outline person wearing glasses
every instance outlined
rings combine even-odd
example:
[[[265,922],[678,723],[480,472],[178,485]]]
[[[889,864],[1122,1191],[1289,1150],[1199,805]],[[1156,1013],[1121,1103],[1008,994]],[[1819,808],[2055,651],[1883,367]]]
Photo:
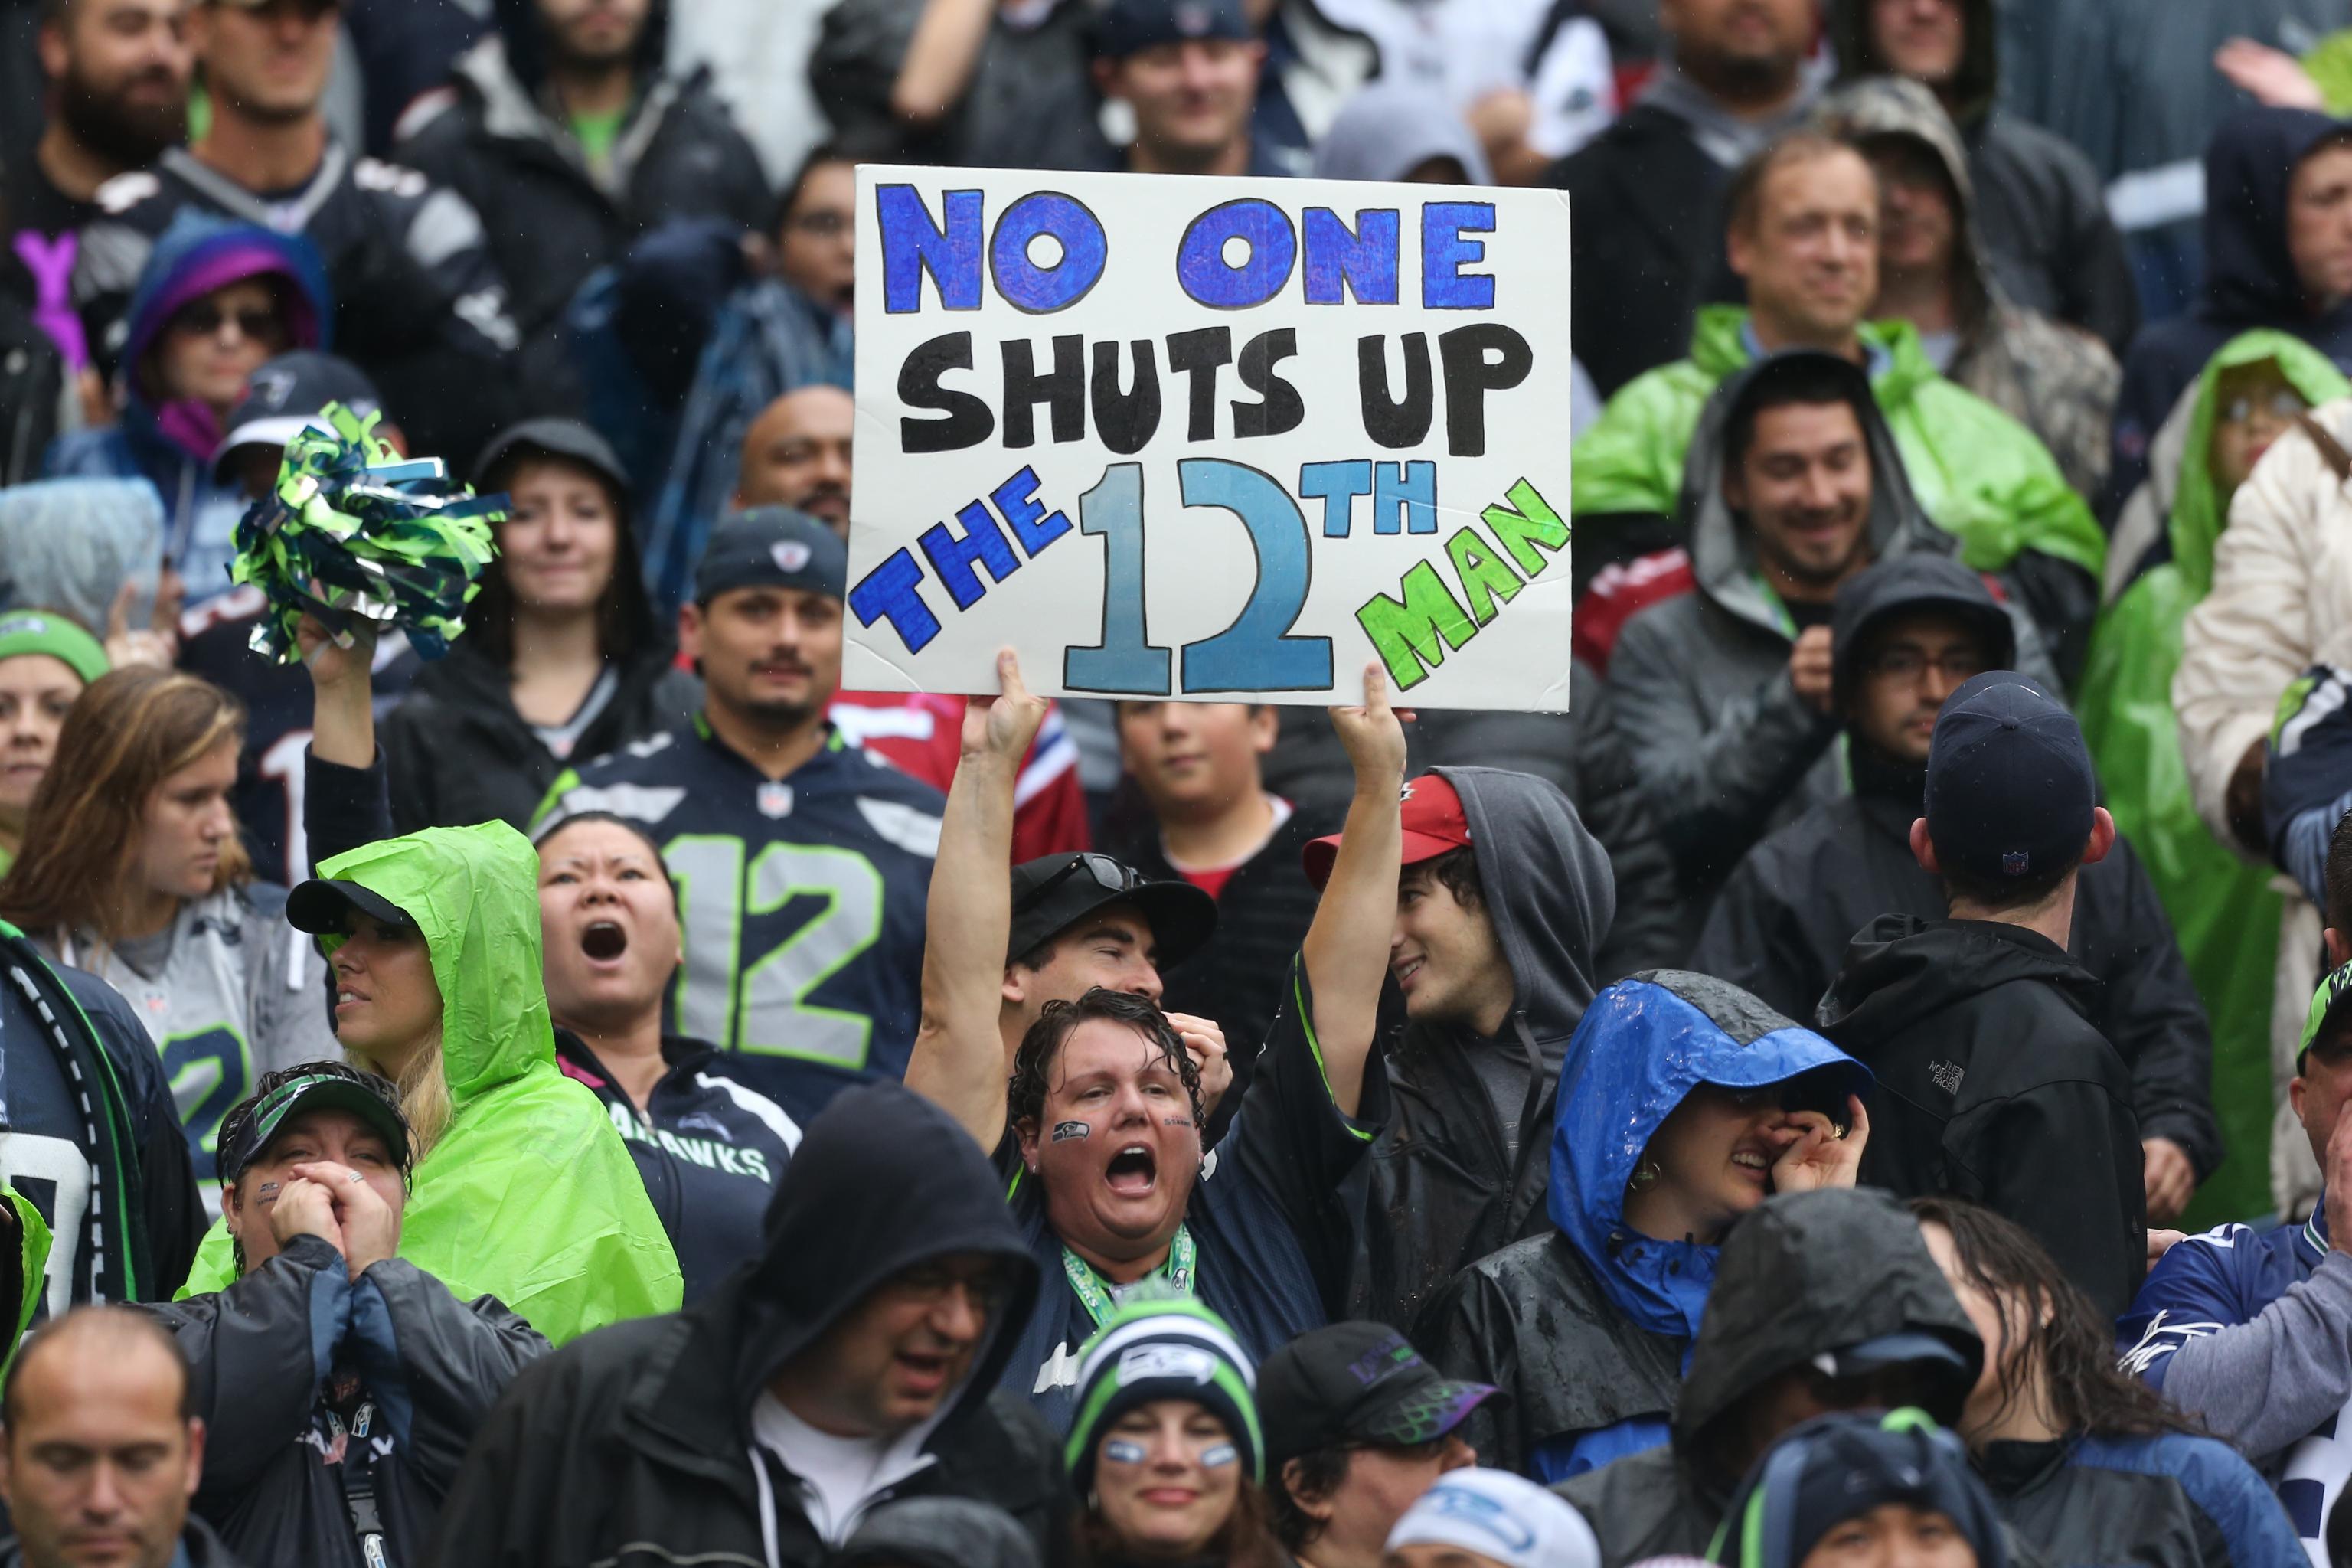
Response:
[[[1150,884],[1104,856],[1008,869],[1017,768],[1045,715],[1009,648],[999,656],[1000,697],[969,703],[930,893],[921,1019],[907,1078],[992,1154],[1013,1215],[1045,1282],[1034,1309],[1022,1313],[1001,1383],[1066,1432],[1076,1418],[1084,1345],[1139,1286],[1199,1299],[1254,1361],[1328,1320],[1345,1290],[1355,1246],[1339,1198],[1388,1115],[1385,1074],[1370,1070],[1399,871],[1404,737],[1378,664],[1366,668],[1364,704],[1329,710],[1355,771],[1355,791],[1318,914],[1288,971],[1286,999],[1232,1126],[1205,1157],[1206,1076],[1178,1024],[1156,1006],[1157,964],[1204,934],[1206,896],[1186,885]],[[1075,1001],[1047,994],[1083,983]],[[1029,932],[1050,940],[1024,952]]]
[[[1881,913],[1942,919],[1943,887],[1911,854],[1912,825],[1923,816],[1927,751],[1938,710],[1958,684],[1985,669],[2011,668],[2014,625],[1978,574],[1945,557],[1912,554],[1877,564],[1840,589],[1832,616],[1832,683],[1853,793],[1822,804],[1757,846],[1731,875],[1702,933],[1690,966],[1740,985],[1790,1017],[1808,1018],[1841,967],[1852,936]],[[2211,1029],[2144,862],[2120,837],[2111,855],[2082,868],[2068,954],[2100,981],[2091,1021],[2130,1067],[2141,1129],[2150,1223],[2177,1218],[2198,1184],[2219,1165],[2223,1149],[2211,1102]]]
[[[840,683],[846,545],[823,521],[783,507],[739,512],[718,526],[696,571],[694,601],[681,613],[682,646],[704,681],[704,700],[693,721],[576,765],[558,777],[531,823],[534,841],[576,814],[606,810],[650,831],[679,887],[685,959],[673,998],[676,1031],[733,1054],[731,1072],[804,1121],[844,1087],[866,1079],[902,1077],[917,1030],[924,942],[924,902],[940,832],[941,795],[850,742],[825,716]],[[341,742],[334,751],[314,742],[315,757],[364,769],[372,757],[362,671],[337,704]]]
[[[166,519],[161,562],[184,581],[190,608],[229,591],[234,528],[247,505],[240,489],[215,479],[212,459],[253,373],[270,358],[293,349],[323,349],[331,322],[329,287],[320,261],[306,240],[192,212],[174,222],[155,245],[129,302],[121,354],[121,405],[114,426],[67,434],[53,444],[44,467],[47,477],[146,479],[162,497]]]

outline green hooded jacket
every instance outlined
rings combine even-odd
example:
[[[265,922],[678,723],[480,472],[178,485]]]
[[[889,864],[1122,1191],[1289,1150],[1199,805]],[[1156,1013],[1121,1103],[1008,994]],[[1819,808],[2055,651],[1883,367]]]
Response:
[[[2198,815],[2182,754],[2171,695],[2186,616],[2210,589],[2215,546],[2227,520],[2208,467],[2218,383],[2222,371],[2271,359],[2314,405],[2352,395],[2352,386],[2325,356],[2286,333],[2258,330],[2234,338],[2217,353],[2156,437],[2153,458],[2182,442],[2165,514],[2170,558],[2137,576],[2105,608],[2095,626],[2078,689],[2077,710],[2113,816],[2145,863],[2212,1023],[2212,1098],[2229,1155],[2181,1222],[2194,1230],[2261,1214],[2271,1207],[2267,1153],[2273,1104],[2270,1050],[2273,982],[2282,906],[2267,868],[2248,865],[2214,838]],[[2163,502],[2166,472],[2158,468],[2147,482]]]
[[[542,976],[537,857],[525,837],[502,823],[433,829],[366,845],[320,864],[320,877],[356,881],[399,907],[422,929],[443,1000],[443,1058],[455,1113],[439,1141],[414,1172],[398,1255],[443,1282],[459,1300],[491,1294],[557,1344],[614,1321],[676,1310],[681,1304],[682,1273],[627,1149],[593,1091],[560,1073]],[[236,1278],[226,1230],[215,1225],[180,1297],[222,1289]]]
[[[1921,508],[1940,528],[1960,540],[1963,562],[1977,571],[2004,571],[2021,552],[2032,551],[2074,564],[2096,577],[2105,562],[2105,538],[2086,502],[2069,487],[2047,449],[2024,426],[1937,373],[1910,322],[1864,322],[1859,335],[1886,357],[1872,382]],[[1706,402],[1725,378],[1751,363],[1744,334],[1748,313],[1743,307],[1703,307],[1696,320],[1690,357],[1647,372],[1621,389],[1571,449],[1572,502],[1579,520],[1621,512],[1675,516],[1687,448]]]

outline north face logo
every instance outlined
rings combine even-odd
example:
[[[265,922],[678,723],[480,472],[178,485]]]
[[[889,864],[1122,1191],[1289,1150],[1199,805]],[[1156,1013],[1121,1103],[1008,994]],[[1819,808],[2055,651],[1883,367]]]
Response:
[[[1946,1061],[1932,1061],[1929,1065],[1930,1077],[1936,1086],[1945,1093],[1956,1096],[1959,1090],[1965,1069],[1956,1063]]]

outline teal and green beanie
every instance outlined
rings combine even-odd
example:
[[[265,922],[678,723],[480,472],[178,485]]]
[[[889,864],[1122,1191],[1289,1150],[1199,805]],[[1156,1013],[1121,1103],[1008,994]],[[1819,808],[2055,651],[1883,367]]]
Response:
[[[1076,1415],[1066,1447],[1066,1463],[1076,1489],[1081,1497],[1092,1490],[1095,1463],[1103,1434],[1129,1410],[1165,1398],[1198,1403],[1223,1422],[1248,1477],[1260,1480],[1264,1447],[1254,1398],[1255,1365],[1223,1319],[1188,1299],[1156,1299],[1134,1302],[1112,1313],[1081,1351]]]

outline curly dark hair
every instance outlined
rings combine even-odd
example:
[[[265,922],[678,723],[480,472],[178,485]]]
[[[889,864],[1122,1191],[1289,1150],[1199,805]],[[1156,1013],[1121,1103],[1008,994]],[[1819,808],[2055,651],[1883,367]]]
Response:
[[[1015,1128],[1042,1121],[1051,1069],[1068,1037],[1082,1024],[1098,1019],[1131,1026],[1158,1050],[1162,1060],[1179,1076],[1192,1103],[1196,1126],[1206,1127],[1199,1071],[1162,1011],[1150,1000],[1132,994],[1095,987],[1074,1002],[1055,1000],[1046,1003],[1016,1049],[1007,1093],[1008,1121]]]
[[[1910,1209],[1921,1222],[1939,1225],[1951,1236],[1961,1273],[1996,1306],[2011,1352],[1997,1372],[2003,1412],[2026,1396],[2028,1373],[2037,1360],[2049,1387],[2051,1416],[2063,1429],[2110,1438],[2204,1433],[2204,1427],[2116,1364],[2112,1326],[2028,1231],[1988,1209],[1956,1199],[1927,1197],[1912,1200]]]
[[[1427,877],[1445,888],[1458,904],[1466,909],[1481,908],[1486,900],[1474,849],[1465,847],[1403,868],[1402,877],[1409,880],[1419,875]]]
[[[1300,1504],[1300,1497],[1326,1498],[1345,1482],[1354,1450],[1347,1444],[1332,1444],[1292,1457],[1300,1468],[1295,1479],[1284,1474],[1288,1461],[1279,1468],[1270,1465],[1265,1489],[1270,1509],[1272,1528],[1285,1548],[1295,1555],[1321,1537],[1327,1522],[1311,1515]]]

